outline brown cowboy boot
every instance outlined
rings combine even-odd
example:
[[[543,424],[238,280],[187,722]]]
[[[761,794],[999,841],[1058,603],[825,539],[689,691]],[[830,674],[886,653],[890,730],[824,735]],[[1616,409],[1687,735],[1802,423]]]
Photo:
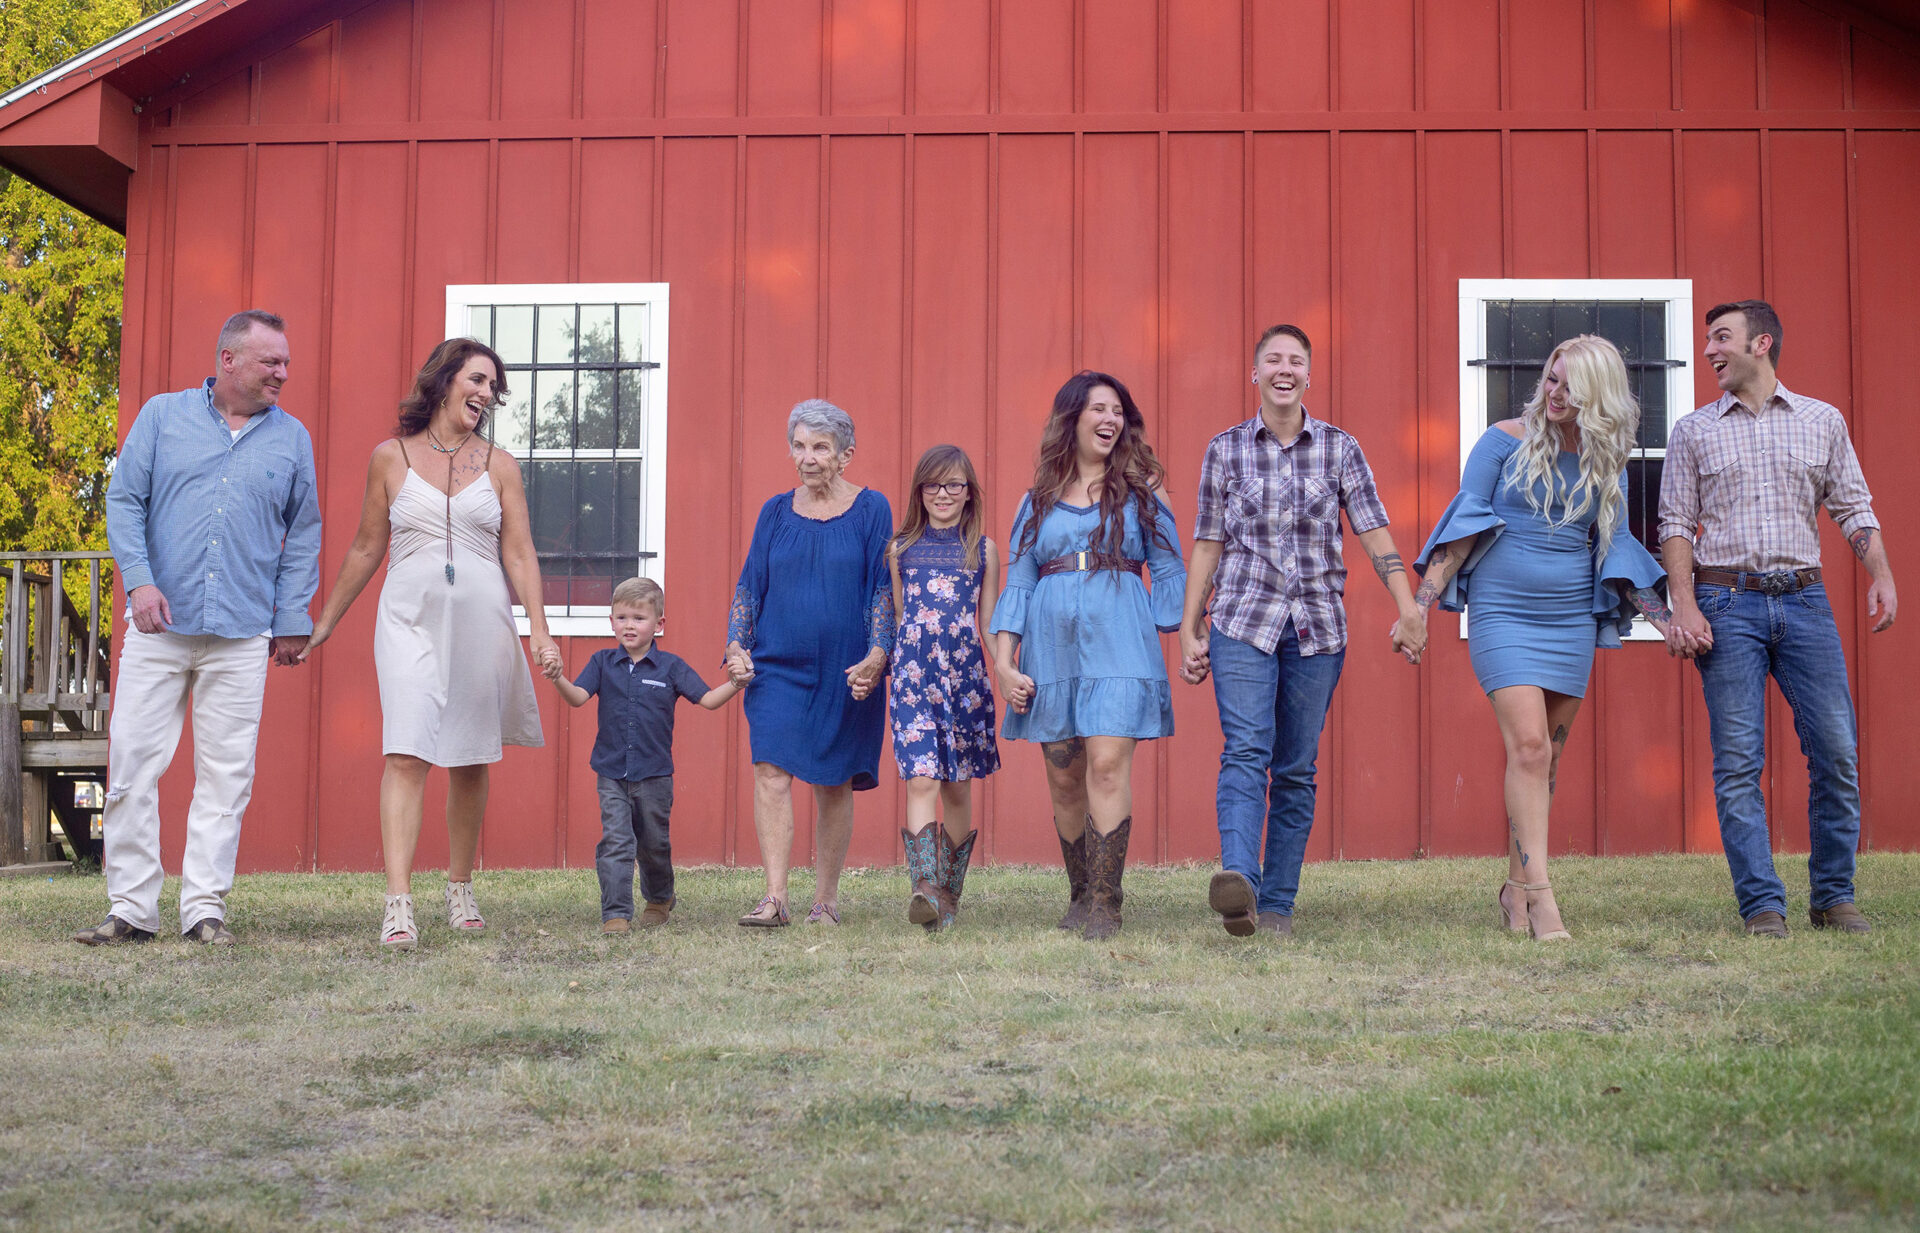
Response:
[[[938,928],[945,929],[954,925],[972,851],[977,837],[977,831],[972,831],[958,846],[953,843],[942,825],[938,830],[939,852],[936,881],[939,903]]]
[[[1070,905],[1057,927],[1063,930],[1078,931],[1084,929],[1089,911],[1087,861],[1087,839],[1084,830],[1080,837],[1072,841],[1059,837],[1070,890]]]
[[[939,848],[944,838],[942,825],[936,820],[916,834],[902,828],[911,892],[908,913],[909,921],[931,930],[936,927],[940,913],[938,878],[938,862]]]
[[[1111,834],[1099,835],[1094,829],[1090,818],[1086,834],[1089,913],[1083,936],[1088,940],[1105,940],[1121,930],[1122,883],[1131,822],[1130,815]]]

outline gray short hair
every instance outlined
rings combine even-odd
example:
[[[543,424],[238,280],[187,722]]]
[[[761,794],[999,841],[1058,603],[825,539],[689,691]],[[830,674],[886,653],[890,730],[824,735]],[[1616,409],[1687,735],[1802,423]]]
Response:
[[[285,321],[278,315],[261,309],[251,309],[235,313],[226,320],[218,336],[216,358],[221,351],[237,350],[240,342],[257,325],[278,333],[285,334]]]
[[[832,436],[837,452],[845,452],[855,446],[855,428],[851,417],[842,409],[824,399],[812,398],[796,404],[790,413],[787,430],[790,444],[796,430],[803,427],[813,432]]]

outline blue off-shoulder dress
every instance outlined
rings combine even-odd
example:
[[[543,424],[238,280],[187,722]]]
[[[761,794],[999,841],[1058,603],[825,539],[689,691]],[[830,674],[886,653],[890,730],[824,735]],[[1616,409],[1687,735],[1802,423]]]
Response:
[[[743,698],[753,762],[773,764],[808,784],[833,785],[850,782],[855,791],[875,788],[886,713],[884,687],[858,702],[852,698],[844,672],[876,648],[891,652],[894,641],[891,584],[885,553],[893,529],[889,502],[873,489],[863,489],[845,513],[819,521],[794,513],[791,492],[779,493],[762,506],[731,609],[727,637],[749,651],[756,673]]]
[[[1602,560],[1595,532],[1597,502],[1571,523],[1553,525],[1565,513],[1567,495],[1579,481],[1578,454],[1562,450],[1558,458],[1561,492],[1543,516],[1520,489],[1507,485],[1511,467],[1516,466],[1520,439],[1495,426],[1476,442],[1463,471],[1460,487],[1415,564],[1422,573],[1437,547],[1478,534],[1472,553],[1438,597],[1440,607],[1455,612],[1471,607],[1468,629],[1470,657],[1478,681],[1485,692],[1514,685],[1530,685],[1574,697],[1584,697],[1596,646],[1618,647],[1635,614],[1626,592],[1663,584],[1665,572],[1632,534],[1623,516]],[[1623,499],[1628,488],[1624,474],[1620,482]],[[1545,480],[1535,486],[1545,499]]]
[[[1026,713],[1008,710],[1002,733],[1008,738],[1048,742],[1095,735],[1150,739],[1174,733],[1171,691],[1158,632],[1174,632],[1179,628],[1186,576],[1172,510],[1156,499],[1158,538],[1142,531],[1134,503],[1126,504],[1122,552],[1129,558],[1148,562],[1151,593],[1139,575],[1107,570],[1061,573],[1039,578],[1040,563],[1088,549],[1099,522],[1099,507],[1056,503],[1039,526],[1036,545],[1010,560],[1005,584],[994,610],[990,632],[1015,634],[1021,639],[1020,670],[1035,681],[1035,695]],[[1018,553],[1032,510],[1031,494],[1022,499],[1008,543]]]

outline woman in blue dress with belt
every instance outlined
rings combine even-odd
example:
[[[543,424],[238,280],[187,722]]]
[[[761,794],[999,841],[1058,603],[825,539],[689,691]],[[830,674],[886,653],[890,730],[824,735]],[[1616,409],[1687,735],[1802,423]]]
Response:
[[[1172,512],[1158,494],[1166,474],[1144,437],[1144,419],[1123,383],[1106,374],[1082,371],[1059,389],[1044,431],[1033,486],[1021,502],[1008,543],[1013,556],[992,618],[997,674],[1008,709],[1003,735],[1042,744],[1054,818],[1070,882],[1070,907],[1059,925],[1095,940],[1112,936],[1121,926],[1122,881],[1131,824],[1131,768],[1137,741],[1173,734],[1171,693],[1159,634],[1178,630],[1185,579]]]
[[[1665,573],[1628,529],[1625,464],[1636,439],[1639,413],[1619,350],[1603,337],[1583,335],[1560,343],[1550,355],[1533,397],[1519,418],[1490,427],[1471,450],[1458,491],[1415,565],[1425,577],[1414,598],[1423,611],[1434,605],[1461,612],[1470,601],[1469,648],[1474,671],[1493,708],[1506,751],[1505,798],[1510,827],[1509,872],[1497,902],[1507,929],[1543,940],[1567,939],[1547,873],[1548,818],[1557,766],[1590,676],[1596,646],[1617,647],[1638,611],[1664,634],[1671,615],[1659,592]]]
[[[726,658],[732,680],[752,683],[744,701],[754,767],[754,820],[766,875],[766,894],[739,922],[743,926],[778,927],[789,923],[787,882],[793,833],[792,781],[812,784],[817,808],[816,879],[809,923],[840,923],[837,891],[852,832],[852,792],[876,787],[885,711],[880,685],[894,641],[893,605],[886,549],[894,529],[888,501],[877,492],[851,484],[842,473],[854,454],[854,424],[846,412],[821,399],[798,403],[789,416],[787,443],[801,484],[768,499],[760,513],[730,612]]]

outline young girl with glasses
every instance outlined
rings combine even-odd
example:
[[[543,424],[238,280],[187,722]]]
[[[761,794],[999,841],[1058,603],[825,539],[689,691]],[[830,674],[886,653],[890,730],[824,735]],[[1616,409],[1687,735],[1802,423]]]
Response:
[[[912,888],[907,918],[932,930],[953,925],[976,835],[971,824],[971,781],[998,770],[994,699],[978,630],[990,620],[1000,581],[1000,558],[995,544],[983,535],[982,493],[967,453],[954,445],[936,445],[925,452],[916,466],[903,523],[888,549],[895,611],[898,615],[889,705],[894,751],[907,796],[903,833]],[[935,817],[937,803],[943,808],[944,826]]]

